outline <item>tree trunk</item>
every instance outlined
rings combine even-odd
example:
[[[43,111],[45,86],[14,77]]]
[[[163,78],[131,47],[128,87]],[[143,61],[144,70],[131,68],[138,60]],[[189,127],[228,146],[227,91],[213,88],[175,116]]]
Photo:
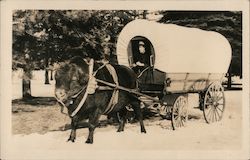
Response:
[[[26,80],[24,78],[22,82],[23,86],[23,98],[26,99],[31,97],[31,84],[30,80]]]
[[[53,70],[50,70],[50,79],[52,82],[53,78]]]
[[[45,58],[45,66],[46,64],[45,73],[45,84],[50,84],[49,81],[49,76],[48,69],[49,63],[48,58]]]
[[[48,69],[46,67],[45,72],[45,84],[51,84],[49,82],[49,78]]]
[[[230,73],[228,73],[228,78],[227,76],[228,79],[227,84],[227,88],[230,89],[232,85],[232,74]]]
[[[28,99],[32,98],[31,91],[31,86],[32,70],[32,66],[30,62],[30,55],[27,53],[26,52],[24,56],[25,60],[25,63],[23,67],[23,73],[22,82],[23,88],[22,93],[23,91],[23,99]]]
[[[144,20],[145,18],[146,20],[147,11],[145,9],[143,12],[143,16],[142,14]]]
[[[31,82],[29,76],[30,78],[30,76],[28,72],[24,70],[24,75],[22,80],[22,84],[23,88],[22,86],[23,90],[22,88],[23,95],[23,99],[28,99],[32,97],[31,94]]]

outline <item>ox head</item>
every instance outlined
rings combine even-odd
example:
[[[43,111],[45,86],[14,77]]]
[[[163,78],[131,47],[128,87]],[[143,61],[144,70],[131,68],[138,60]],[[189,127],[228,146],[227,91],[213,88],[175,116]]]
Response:
[[[75,57],[68,62],[62,63],[56,71],[55,76],[56,83],[55,86],[55,95],[57,99],[64,103],[68,100],[70,100],[72,96],[76,94],[86,86],[88,82],[88,66],[87,62],[80,57]]]

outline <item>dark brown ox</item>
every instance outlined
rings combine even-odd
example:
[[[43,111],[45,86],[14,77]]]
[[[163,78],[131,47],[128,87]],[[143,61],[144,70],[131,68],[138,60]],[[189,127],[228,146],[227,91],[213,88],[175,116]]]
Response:
[[[89,67],[86,61],[79,57],[73,57],[70,61],[63,64],[58,68],[55,75],[56,85],[55,94],[56,98],[65,104],[68,110],[68,114],[71,115],[72,113],[77,107],[85,93],[87,84],[89,79]],[[87,98],[85,102],[77,113],[77,114],[71,117],[71,133],[68,140],[74,142],[76,137],[76,130],[80,120],[88,119],[88,123],[89,133],[87,138],[86,143],[93,143],[93,137],[94,131],[98,124],[100,116],[102,115],[107,107],[112,96],[113,90],[100,90],[97,88],[94,94],[88,94]],[[124,130],[125,123],[126,117],[126,106],[130,104],[133,108],[137,116],[140,123],[142,133],[146,133],[145,127],[144,127],[142,114],[140,106],[140,102],[135,95],[133,95],[125,91],[119,90],[118,102],[113,109],[109,114],[119,113],[121,120],[117,132],[120,132]],[[119,65],[113,65],[118,77],[119,85],[127,88],[134,89],[136,88],[136,75],[132,70],[127,67]],[[102,67],[104,68],[99,69],[95,77],[98,79],[106,81],[112,83],[114,83],[113,79],[106,67]],[[94,62],[94,71],[104,64]],[[98,86],[103,86],[103,85],[98,83]],[[74,96],[80,93],[77,97]]]

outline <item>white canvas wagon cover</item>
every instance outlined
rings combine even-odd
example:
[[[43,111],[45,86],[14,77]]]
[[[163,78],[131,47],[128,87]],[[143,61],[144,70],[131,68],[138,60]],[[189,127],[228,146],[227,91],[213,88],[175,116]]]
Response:
[[[180,26],[173,24],[163,24],[151,21],[145,20],[134,20],[126,25],[121,32],[118,38],[117,45],[117,56],[119,64],[129,66],[128,50],[128,46],[131,40],[135,37],[139,36],[147,38],[151,42],[155,52],[155,62],[154,67],[158,69],[167,73],[226,73],[230,64],[231,60],[231,47],[227,39],[219,33],[211,31],[207,31],[196,28],[192,28]]]

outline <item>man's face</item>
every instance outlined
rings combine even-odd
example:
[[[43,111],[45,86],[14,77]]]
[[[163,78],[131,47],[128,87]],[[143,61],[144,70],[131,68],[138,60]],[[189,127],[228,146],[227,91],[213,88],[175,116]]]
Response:
[[[139,48],[139,52],[142,54],[146,53],[145,52],[145,47],[142,45],[140,45]]]

